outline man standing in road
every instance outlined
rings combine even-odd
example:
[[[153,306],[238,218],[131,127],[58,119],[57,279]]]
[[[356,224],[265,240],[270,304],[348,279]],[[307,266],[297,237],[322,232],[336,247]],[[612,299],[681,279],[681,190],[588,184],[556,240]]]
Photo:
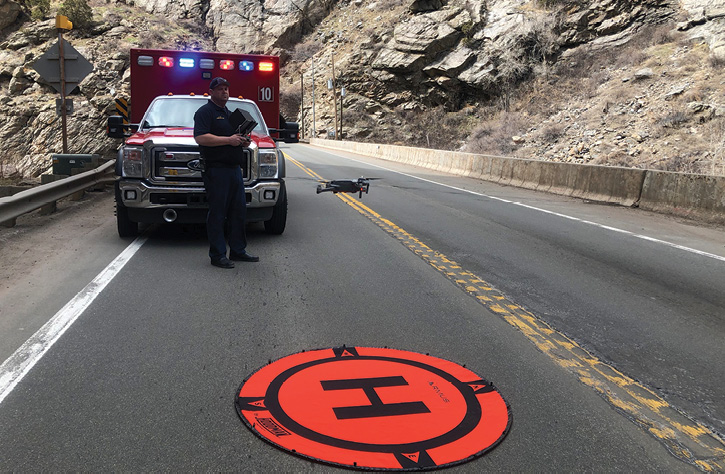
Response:
[[[203,106],[198,109],[194,116],[194,138],[200,146],[201,155],[205,163],[203,177],[209,208],[207,219],[207,231],[210,247],[209,254],[212,265],[223,268],[234,268],[234,261],[258,262],[260,258],[247,254],[246,249],[245,221],[246,215],[246,200],[241,166],[242,148],[250,144],[249,139],[236,133],[229,120],[231,112],[225,107],[229,97],[229,81],[218,76],[210,81],[210,100]],[[228,229],[229,257],[227,257],[227,242],[225,236],[225,225]]]

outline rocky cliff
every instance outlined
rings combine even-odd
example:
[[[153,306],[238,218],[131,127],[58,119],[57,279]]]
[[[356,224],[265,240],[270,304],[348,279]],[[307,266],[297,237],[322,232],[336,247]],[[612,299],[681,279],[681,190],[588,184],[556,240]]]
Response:
[[[99,153],[113,158],[118,142],[104,137],[106,117],[113,111],[113,97],[128,96],[128,51],[133,46],[278,54],[282,57],[286,116],[303,122],[307,132],[325,136],[335,131],[332,94],[325,86],[335,67],[336,91],[345,86],[342,135],[346,139],[373,140],[543,159],[720,172],[716,165],[723,159],[722,125],[724,112],[722,67],[725,61],[725,0],[264,0],[136,0],[131,2],[90,0],[95,15],[92,29],[68,33],[65,38],[94,65],[94,70],[73,93],[75,112],[68,120],[70,153]],[[60,121],[55,112],[55,92],[32,68],[32,64],[58,39],[53,20],[32,21],[24,7],[12,0],[0,0],[0,156],[2,177],[36,177],[50,168],[50,154],[61,152]],[[311,90],[315,83],[314,121]]]

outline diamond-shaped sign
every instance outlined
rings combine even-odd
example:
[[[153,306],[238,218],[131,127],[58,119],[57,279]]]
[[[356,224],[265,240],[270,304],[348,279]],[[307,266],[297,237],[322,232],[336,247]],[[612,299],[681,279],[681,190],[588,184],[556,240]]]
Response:
[[[93,70],[93,65],[76,50],[64,39],[62,38],[63,46],[65,85],[65,95],[69,95],[74,88]],[[47,51],[33,64],[33,68],[51,85],[60,93],[61,91],[60,66],[60,53],[59,42],[57,42]]]

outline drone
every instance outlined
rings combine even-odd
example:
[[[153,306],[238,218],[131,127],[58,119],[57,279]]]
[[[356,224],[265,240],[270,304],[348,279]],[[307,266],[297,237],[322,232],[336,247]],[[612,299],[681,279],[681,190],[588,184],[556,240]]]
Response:
[[[369,178],[361,177],[356,180],[340,180],[324,181],[317,186],[317,194],[324,192],[333,192],[334,194],[341,193],[359,193],[359,198],[362,197],[363,192],[367,194],[370,186],[369,180],[381,179],[379,178]]]

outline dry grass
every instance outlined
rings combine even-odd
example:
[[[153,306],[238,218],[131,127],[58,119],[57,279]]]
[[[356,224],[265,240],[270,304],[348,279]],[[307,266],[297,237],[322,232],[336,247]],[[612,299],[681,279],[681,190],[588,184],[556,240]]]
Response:
[[[704,126],[703,135],[708,138],[709,152],[709,174],[716,175],[725,176],[725,117],[719,117],[710,121]],[[707,162],[704,167],[708,166]]]
[[[518,135],[523,135],[526,131],[528,121],[524,115],[518,112],[502,112],[495,121],[490,121],[480,125],[474,129],[472,133],[469,137],[463,151],[475,153],[498,155],[512,155],[520,146],[513,142],[512,137]]]

